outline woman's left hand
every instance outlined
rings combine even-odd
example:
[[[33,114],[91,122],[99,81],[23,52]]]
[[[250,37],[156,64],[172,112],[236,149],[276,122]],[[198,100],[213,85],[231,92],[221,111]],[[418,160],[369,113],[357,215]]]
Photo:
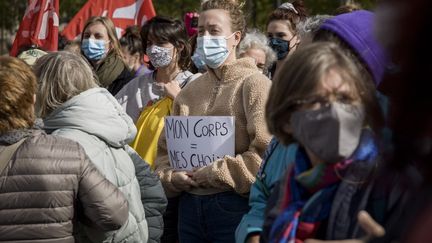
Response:
[[[210,183],[209,183],[207,174],[203,169],[207,167],[202,167],[200,168],[195,168],[194,171],[192,178],[199,186],[204,187],[206,188],[211,187]]]
[[[165,94],[169,97],[173,99],[175,99],[177,95],[178,95],[181,90],[180,86],[178,82],[179,81],[174,80],[164,84],[164,86]]]

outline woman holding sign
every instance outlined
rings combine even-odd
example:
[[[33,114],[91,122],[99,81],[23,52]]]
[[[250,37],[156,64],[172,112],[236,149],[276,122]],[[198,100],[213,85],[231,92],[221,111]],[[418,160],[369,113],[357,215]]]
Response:
[[[172,114],[176,116],[230,116],[235,118],[235,141],[234,156],[225,156],[206,166],[195,168],[191,171],[185,171],[171,166],[170,161],[174,156],[166,145],[166,136],[162,134],[159,144],[158,153],[155,166],[160,177],[168,197],[180,195],[179,212],[179,234],[180,242],[234,242],[234,232],[243,215],[249,210],[247,195],[254,180],[261,161],[261,156],[270,140],[270,136],[266,128],[264,113],[264,109],[271,83],[257,68],[253,59],[249,58],[236,59],[236,48],[244,34],[246,22],[240,5],[232,0],[210,0],[202,3],[198,26],[197,51],[208,67],[208,72],[199,77],[183,89],[175,99]],[[196,147],[207,147],[211,145],[197,143]]]

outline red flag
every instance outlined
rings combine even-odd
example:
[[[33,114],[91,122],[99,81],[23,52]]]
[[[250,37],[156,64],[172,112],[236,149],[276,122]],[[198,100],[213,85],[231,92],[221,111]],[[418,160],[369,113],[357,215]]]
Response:
[[[34,45],[46,51],[56,51],[58,46],[59,7],[59,0],[30,0],[24,16],[16,35],[10,54],[12,56],[16,56],[19,49],[20,48],[27,45]]]
[[[78,37],[81,33],[87,20],[93,16],[106,16],[111,19],[116,27],[117,36],[120,37],[123,33],[127,26],[136,25],[142,26],[145,22],[155,16],[156,14],[151,0],[124,0],[120,1],[116,0],[89,0],[75,16],[65,28],[62,33],[68,40],[72,40]]]

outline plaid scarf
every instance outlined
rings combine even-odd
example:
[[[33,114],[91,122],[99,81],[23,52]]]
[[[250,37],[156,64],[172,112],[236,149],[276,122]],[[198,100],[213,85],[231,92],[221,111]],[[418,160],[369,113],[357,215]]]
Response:
[[[284,188],[281,192],[283,197],[278,206],[280,209],[280,213],[274,222],[270,232],[270,243],[284,243],[288,242],[299,243],[315,236],[322,222],[329,218],[333,200],[341,180],[341,174],[343,175],[349,165],[355,161],[371,161],[377,157],[377,148],[371,133],[365,130],[362,134],[359,146],[351,158],[341,162],[332,164],[321,163],[313,168],[303,148],[299,149],[296,155],[296,159],[295,164],[288,168]]]

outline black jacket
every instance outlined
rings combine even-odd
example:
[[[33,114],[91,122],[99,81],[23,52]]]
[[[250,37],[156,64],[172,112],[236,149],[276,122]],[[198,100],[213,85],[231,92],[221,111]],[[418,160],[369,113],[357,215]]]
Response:
[[[129,81],[130,81],[134,78],[133,74],[129,71],[127,67],[125,67],[118,77],[109,85],[108,90],[114,97]]]
[[[386,171],[386,173],[378,173],[378,167],[367,167],[357,164],[352,164],[341,182],[334,197],[330,214],[328,220],[322,223],[315,237],[315,238],[325,240],[337,240],[361,238],[366,236],[357,221],[357,215],[359,211],[364,210],[368,212],[375,221],[384,227],[387,232],[393,232],[388,234],[381,238],[372,240],[378,242],[391,242],[400,240],[403,230],[409,217],[406,209],[413,192],[412,188],[417,188],[421,181],[421,177],[418,172],[414,167],[409,167],[402,171]],[[266,210],[266,216],[261,237],[261,242],[268,242],[271,228],[280,211],[279,203],[283,197],[284,188],[286,184],[287,176],[284,177],[275,187],[269,199]],[[365,181],[368,183],[355,183],[353,182]]]

